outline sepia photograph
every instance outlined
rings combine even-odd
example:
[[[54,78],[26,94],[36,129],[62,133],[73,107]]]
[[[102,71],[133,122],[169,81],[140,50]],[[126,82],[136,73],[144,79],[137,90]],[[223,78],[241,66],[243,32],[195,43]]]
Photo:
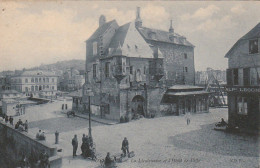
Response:
[[[138,1],[119,1],[49,0],[29,1],[23,0],[0,0],[0,168],[260,168],[260,12],[260,1]]]

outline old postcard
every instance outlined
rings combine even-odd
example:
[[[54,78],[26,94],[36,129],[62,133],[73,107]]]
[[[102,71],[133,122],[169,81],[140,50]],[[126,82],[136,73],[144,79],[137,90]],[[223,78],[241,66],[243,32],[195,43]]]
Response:
[[[256,1],[51,1],[0,1],[0,167],[9,168],[116,168],[259,168],[260,93],[260,3]]]

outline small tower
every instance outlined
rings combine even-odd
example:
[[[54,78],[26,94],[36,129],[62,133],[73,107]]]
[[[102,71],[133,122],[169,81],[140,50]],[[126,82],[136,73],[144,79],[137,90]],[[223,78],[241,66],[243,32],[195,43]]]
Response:
[[[137,7],[136,15],[135,24],[136,28],[142,27],[142,21],[140,15],[140,7]]]
[[[104,15],[101,15],[99,19],[99,27],[100,27],[104,24],[106,23],[106,19]]]
[[[174,31],[172,24],[172,20],[171,18],[170,23],[169,33],[172,33],[173,35]]]

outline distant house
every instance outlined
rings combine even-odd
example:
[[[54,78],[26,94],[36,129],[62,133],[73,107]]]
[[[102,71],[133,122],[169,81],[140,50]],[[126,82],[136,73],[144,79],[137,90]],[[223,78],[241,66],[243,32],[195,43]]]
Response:
[[[22,93],[27,96],[34,97],[51,97],[56,96],[57,90],[57,81],[58,77],[54,72],[48,71],[40,71],[36,70],[34,71],[24,71],[16,75],[11,77],[11,87],[12,89]]]
[[[234,128],[237,127],[242,129],[251,130],[259,130],[260,126],[260,62],[260,22],[255,27],[237,41],[225,56],[228,60],[227,79],[228,105],[228,119],[230,126]]]

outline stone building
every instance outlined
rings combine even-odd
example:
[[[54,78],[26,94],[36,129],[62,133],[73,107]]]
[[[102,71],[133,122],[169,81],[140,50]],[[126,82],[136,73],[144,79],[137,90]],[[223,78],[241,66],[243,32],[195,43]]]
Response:
[[[57,80],[58,76],[54,73],[49,71],[40,71],[34,70],[36,71],[23,71],[23,72],[11,77],[11,87],[12,89],[22,93],[27,96],[36,97],[51,97],[56,96],[57,90]]]
[[[260,70],[260,22],[255,27],[237,41],[225,56],[228,60],[227,79],[228,102],[228,106],[229,114],[228,112],[230,126],[248,130],[255,130],[259,129],[259,125],[260,121],[259,119],[260,105],[260,80],[259,76]]]
[[[127,117],[132,118],[136,113],[147,117],[156,115],[160,115],[160,103],[164,93],[167,88],[175,84],[187,84],[194,85],[195,81],[194,58],[194,47],[185,37],[175,33],[171,21],[169,31],[153,29],[142,26],[142,20],[140,16],[140,8],[137,8],[136,18],[135,21],[119,26],[115,20],[107,22],[105,16],[100,16],[99,21],[99,27],[86,42],[86,82],[83,89],[83,101],[87,105],[89,90],[95,94],[91,98],[91,108],[98,116],[110,119],[118,120],[122,117]]]
[[[69,69],[65,72],[63,73],[62,77],[59,82],[59,84],[60,90],[67,91],[73,91],[77,90],[82,89],[82,87],[85,82],[85,80],[84,75],[81,75],[79,71],[77,69],[71,68]]]

